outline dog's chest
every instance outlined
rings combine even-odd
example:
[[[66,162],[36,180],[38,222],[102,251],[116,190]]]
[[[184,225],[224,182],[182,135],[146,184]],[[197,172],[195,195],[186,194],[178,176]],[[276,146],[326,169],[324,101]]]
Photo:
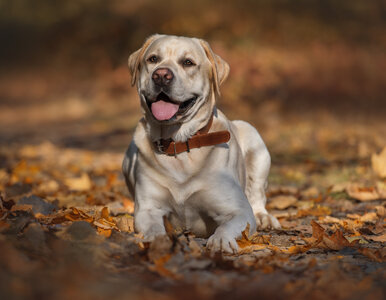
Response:
[[[192,184],[192,179],[199,177],[209,169],[211,165],[211,158],[208,159],[208,151],[205,149],[193,149],[189,152],[180,153],[176,156],[158,155],[157,160],[159,166],[158,170],[162,175],[169,186],[175,189],[188,189],[188,186]]]

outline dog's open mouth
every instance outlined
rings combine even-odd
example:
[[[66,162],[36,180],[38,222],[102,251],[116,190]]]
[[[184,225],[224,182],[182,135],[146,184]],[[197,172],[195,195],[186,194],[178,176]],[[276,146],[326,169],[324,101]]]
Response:
[[[148,105],[153,115],[157,120],[162,121],[170,120],[175,119],[178,115],[182,115],[192,107],[195,103],[197,99],[197,95],[181,103],[174,102],[170,97],[163,92],[161,92],[156,98],[154,102],[147,101],[147,105]]]

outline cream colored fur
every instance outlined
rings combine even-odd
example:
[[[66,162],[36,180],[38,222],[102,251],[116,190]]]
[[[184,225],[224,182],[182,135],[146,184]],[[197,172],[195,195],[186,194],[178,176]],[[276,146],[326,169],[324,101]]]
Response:
[[[153,35],[145,42],[142,48],[132,54],[129,59],[129,68],[133,78],[132,82],[137,88],[144,117],[140,121],[135,131],[133,139],[125,155],[123,166],[123,170],[130,193],[135,200],[135,229],[151,242],[157,235],[165,234],[163,216],[169,216],[175,226],[180,226],[192,232],[198,236],[209,237],[207,246],[212,251],[238,252],[236,240],[249,223],[251,233],[258,229],[280,228],[279,222],[265,210],[266,199],[265,192],[270,165],[270,155],[262,139],[254,127],[244,121],[230,121],[214,106],[220,93],[219,88],[229,73],[229,65],[213,52],[207,42],[194,38],[160,35]],[[147,98],[154,98],[159,91],[151,80],[151,76],[154,70],[159,67],[168,68],[174,73],[174,81],[170,88],[169,94],[174,100],[182,103],[194,95],[199,96],[193,107],[184,114],[171,121],[156,121],[146,103]],[[210,131],[229,130],[232,139],[226,144],[199,148],[173,156],[157,153],[153,145],[154,140],[171,138],[175,141],[184,142],[207,124],[213,111],[214,120]],[[184,67],[180,61],[187,58],[195,62],[194,66]],[[160,59],[155,63],[149,63],[148,58],[154,54]]]

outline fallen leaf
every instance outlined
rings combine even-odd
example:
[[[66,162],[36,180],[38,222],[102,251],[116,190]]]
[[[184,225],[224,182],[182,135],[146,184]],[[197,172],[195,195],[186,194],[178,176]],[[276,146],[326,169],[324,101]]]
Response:
[[[101,211],[100,216],[93,220],[92,224],[97,227],[97,229],[98,233],[106,237],[110,237],[112,233],[112,230],[116,230],[119,231],[119,229],[114,219],[110,216],[109,211],[107,207],[103,207]]]
[[[357,214],[347,214],[347,217],[351,219],[355,219],[360,221],[363,222],[375,223],[378,219],[378,217],[376,213],[375,212],[371,212],[363,215],[362,216]]]
[[[48,180],[50,181],[45,181],[40,184],[37,189],[39,193],[44,193],[48,194],[57,192],[59,189],[59,184],[54,180]]]
[[[250,227],[249,223],[248,223],[245,229],[242,233],[242,238],[237,240],[237,243],[240,248],[238,253],[239,255],[254,252],[252,251],[262,250],[270,247],[270,242],[269,244],[270,237],[266,235],[260,235],[257,233],[255,233],[251,236],[249,236],[249,231]]]
[[[249,222],[246,227],[242,232],[242,236],[240,240],[239,238],[237,241],[238,246],[241,248],[242,248],[253,245],[252,244],[248,237],[249,233],[250,226]]]
[[[321,217],[319,220],[319,222],[326,224],[330,223],[334,223],[341,224],[342,222],[342,220],[334,217],[328,216],[324,216],[326,217]]]
[[[329,207],[323,206],[317,205],[319,206],[314,207],[310,209],[305,209],[307,210],[302,209],[298,211],[296,216],[298,217],[311,216],[322,216],[329,215],[331,214],[331,210]]]
[[[270,199],[267,205],[268,208],[273,209],[285,209],[293,205],[297,202],[297,198],[295,196],[289,195],[280,195]]]
[[[304,238],[307,243],[312,245],[312,247],[317,247],[327,249],[336,250],[340,250],[346,247],[351,247],[355,246],[359,242],[355,241],[351,243],[343,236],[343,232],[337,229],[332,235],[328,235],[323,227],[313,220],[312,219],[311,224],[313,231],[312,237],[308,239],[309,238]]]
[[[269,189],[269,196],[279,195],[281,194],[288,195],[288,194],[292,195],[296,195],[298,192],[298,188],[294,186],[270,186]]]
[[[304,199],[314,199],[319,197],[320,196],[320,192],[317,187],[312,186],[300,192],[301,197]]]
[[[345,237],[350,243],[354,241],[358,241],[360,245],[361,244],[366,244],[370,243],[365,239],[365,236],[359,236],[353,235],[355,236],[347,236]]]
[[[375,187],[362,187],[357,184],[350,184],[346,189],[347,192],[350,197],[357,200],[364,201],[369,201],[376,200],[380,199],[380,195]]]
[[[88,174],[84,173],[79,177],[69,178],[65,179],[65,183],[69,189],[76,191],[86,191],[90,189],[92,184]]]
[[[386,199],[386,181],[378,181],[376,184],[376,188],[379,195],[381,199]]]
[[[12,206],[11,210],[12,212],[15,211],[31,211],[32,213],[32,205],[24,204],[14,204],[16,205]]]
[[[120,231],[127,232],[134,232],[134,219],[132,216],[128,215],[122,215],[124,216],[115,217],[114,219]]]
[[[381,218],[384,218],[386,215],[386,208],[383,206],[377,206],[375,207],[377,215]]]
[[[375,154],[377,153],[372,154],[371,159],[372,168],[375,173],[380,177],[382,178],[386,178],[386,147],[384,147],[380,154]]]
[[[105,229],[98,226],[97,228],[97,232],[101,235],[107,238],[111,236],[112,232],[112,230],[110,229]]]
[[[350,184],[349,182],[341,182],[343,183],[339,183],[332,185],[329,189],[329,193],[338,193],[345,192],[347,188]]]
[[[383,235],[367,235],[363,236],[368,240],[371,240],[377,242],[385,243],[386,241],[386,233],[381,234]]]

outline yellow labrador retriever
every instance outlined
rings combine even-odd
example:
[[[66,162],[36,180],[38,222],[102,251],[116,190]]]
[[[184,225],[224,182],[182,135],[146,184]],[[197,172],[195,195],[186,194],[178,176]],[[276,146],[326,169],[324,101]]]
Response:
[[[270,155],[262,139],[254,127],[244,121],[230,121],[215,106],[219,93],[219,86],[227,77],[229,70],[228,64],[212,51],[208,43],[200,39],[165,35],[153,35],[145,41],[143,46],[129,57],[129,68],[132,75],[132,85],[136,85],[144,117],[139,122],[123,162],[123,170],[130,193],[135,200],[135,230],[144,234],[145,239],[152,241],[156,236],[166,234],[162,217],[167,216],[175,223],[198,236],[209,237],[207,246],[211,251],[238,252],[236,240],[249,223],[250,234],[255,232],[256,228],[280,228],[280,223],[265,210],[266,199],[265,192],[270,165]]]

